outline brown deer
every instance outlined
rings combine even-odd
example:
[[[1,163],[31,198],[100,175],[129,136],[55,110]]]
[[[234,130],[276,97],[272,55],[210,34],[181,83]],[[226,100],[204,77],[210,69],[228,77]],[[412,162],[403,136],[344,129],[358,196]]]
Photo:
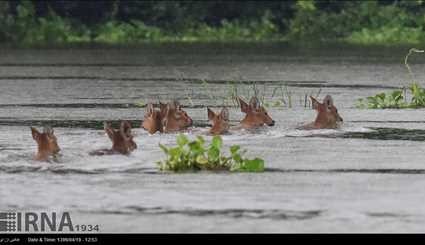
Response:
[[[220,135],[228,132],[230,126],[229,123],[229,113],[228,108],[224,107],[219,114],[217,114],[209,108],[207,108],[208,114],[208,118],[212,124],[212,126],[210,130],[209,131],[210,134],[215,135]]]
[[[104,129],[106,133],[112,142],[112,149],[102,149],[90,152],[89,155],[106,155],[119,154],[128,155],[137,148],[137,144],[133,141],[133,137],[131,131],[131,124],[127,121],[122,121],[119,129],[113,129],[109,123],[104,123]]]
[[[312,102],[312,107],[318,112],[315,121],[311,123],[305,125],[300,128],[303,129],[334,129],[338,128],[343,121],[342,117],[339,114],[337,109],[334,105],[332,97],[328,95],[323,99],[323,103],[321,103],[313,97],[309,96]]]
[[[241,111],[245,113],[246,115],[244,119],[240,122],[240,127],[244,128],[245,129],[252,129],[260,127],[266,125],[270,126],[274,126],[275,122],[270,116],[264,107],[260,105],[260,103],[258,99],[254,96],[250,101],[248,105],[245,101],[240,98],[238,98],[241,109]]]
[[[176,132],[184,130],[193,125],[193,121],[184,110],[183,110],[178,102],[174,101],[175,102],[168,103],[167,106],[162,109],[161,110],[160,114],[164,115],[163,116],[161,120],[161,124],[163,129],[163,132],[168,133],[172,132]]]
[[[161,122],[162,118],[161,113],[162,112],[155,109],[152,103],[149,103],[146,108],[144,118],[142,125],[142,127],[146,130],[151,134],[153,134],[158,131],[162,133],[163,130]],[[161,102],[160,104],[160,108],[162,106]]]
[[[41,161],[45,161],[49,160],[50,157],[56,157],[56,156],[59,152],[61,150],[58,145],[56,135],[55,137],[53,129],[49,127],[45,127],[42,134],[36,128],[32,127],[31,128],[32,136],[35,141],[36,141],[38,146],[38,150],[34,158],[36,160]]]

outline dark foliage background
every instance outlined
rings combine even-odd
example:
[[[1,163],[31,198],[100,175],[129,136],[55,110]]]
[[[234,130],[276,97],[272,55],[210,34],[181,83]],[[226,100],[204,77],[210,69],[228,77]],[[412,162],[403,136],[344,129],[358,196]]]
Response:
[[[25,0],[15,1],[0,1],[0,42],[28,45],[36,44],[93,42],[119,44],[147,42],[182,41],[287,41],[320,42],[335,41],[368,44],[402,44],[423,43],[425,39],[423,32],[425,21],[425,5],[423,0],[378,0],[356,1],[321,0],[255,1],[139,1],[113,0],[108,1],[64,0],[49,1],[43,0]]]

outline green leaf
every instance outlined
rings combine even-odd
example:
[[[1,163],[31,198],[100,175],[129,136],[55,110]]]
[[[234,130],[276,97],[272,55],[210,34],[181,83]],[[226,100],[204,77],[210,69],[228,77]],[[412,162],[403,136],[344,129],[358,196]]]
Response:
[[[239,154],[234,154],[233,153],[232,158],[236,163],[242,163],[243,161],[242,156]]]
[[[205,151],[201,144],[197,141],[193,141],[188,144],[190,149],[190,151],[194,152],[195,153],[201,153]]]
[[[197,142],[201,143],[199,144],[202,145],[206,142],[205,141],[204,138],[201,136],[197,136]]]
[[[183,147],[185,145],[189,142],[188,138],[184,135],[183,134],[179,134],[177,137],[177,144],[181,147]]]
[[[196,159],[196,162],[200,164],[204,165],[208,163],[208,159],[204,157],[206,156],[202,155],[198,155]]]
[[[220,149],[222,146],[222,138],[219,136],[214,136],[212,140],[212,141],[211,145],[218,149]]]
[[[391,97],[396,100],[398,100],[398,99],[403,97],[402,91],[400,90],[396,90],[391,93]]]
[[[182,152],[180,148],[179,147],[176,147],[168,149],[168,152],[171,157],[178,157],[180,156]]]
[[[165,154],[168,154],[168,148],[165,146],[161,144],[159,144],[159,147],[163,150]]]
[[[220,150],[216,148],[213,147],[208,150],[208,160],[212,162],[215,162],[219,160],[220,152]]]
[[[264,160],[259,158],[256,158],[252,160],[245,159],[243,163],[240,169],[239,169],[240,171],[257,172],[263,172],[264,170]]]
[[[239,151],[240,147],[239,145],[234,145],[230,147],[230,151],[232,155],[237,153]]]

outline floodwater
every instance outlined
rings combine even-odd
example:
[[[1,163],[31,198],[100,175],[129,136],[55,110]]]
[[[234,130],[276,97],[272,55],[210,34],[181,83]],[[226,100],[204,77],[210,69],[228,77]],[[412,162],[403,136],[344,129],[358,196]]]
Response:
[[[164,45],[123,49],[99,49],[0,50],[0,211],[25,212],[69,212],[74,224],[99,225],[101,232],[378,232],[425,232],[425,164],[423,154],[425,147],[425,110],[376,110],[356,109],[356,99],[410,84],[404,61],[408,48],[353,48],[311,49],[291,48],[280,45]],[[267,170],[263,173],[239,173],[207,172],[174,174],[159,172],[155,162],[164,158],[157,144],[173,145],[176,134],[161,134],[149,135],[139,126],[145,111],[134,104],[179,99],[194,120],[196,129],[186,134],[191,138],[204,133],[207,123],[206,105],[217,109],[227,101],[231,87],[227,81],[244,81],[237,84],[240,94],[247,95],[253,81],[268,101],[282,98],[272,91],[285,87],[292,95],[292,107],[270,107],[269,112],[276,122],[275,127],[267,127],[256,132],[239,131],[223,137],[225,148],[235,143],[248,150],[248,156],[263,157]],[[101,129],[103,121],[117,121],[122,119],[131,120],[138,149],[129,156],[88,156],[88,151],[111,146],[110,141]],[[304,131],[295,129],[299,125],[313,120],[316,113],[305,104],[306,94],[332,95],[344,123],[341,129]],[[58,163],[43,163],[32,161],[37,146],[31,137],[29,126],[50,125],[54,127],[62,151]],[[418,81],[425,81],[424,56],[413,54],[409,61]],[[232,123],[237,124],[243,115],[238,108],[231,107],[230,112]]]

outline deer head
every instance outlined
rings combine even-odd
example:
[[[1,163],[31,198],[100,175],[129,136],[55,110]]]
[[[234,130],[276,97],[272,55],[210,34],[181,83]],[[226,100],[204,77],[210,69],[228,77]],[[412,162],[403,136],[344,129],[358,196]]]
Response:
[[[168,103],[167,106],[164,112],[164,116],[162,119],[163,132],[175,132],[180,131],[186,129],[191,126],[192,126],[193,122],[193,121],[188,115],[181,107],[178,102],[174,101],[176,102]]]
[[[227,108],[223,108],[219,114],[217,114],[209,108],[207,108],[208,114],[208,118],[212,124],[212,126],[209,132],[213,135],[220,135],[224,133],[228,132],[230,126],[229,125],[229,112]]]
[[[264,107],[260,105],[260,103],[257,97],[252,97],[248,105],[245,101],[240,98],[238,98],[240,105],[242,113],[243,111],[246,115],[245,118],[240,122],[241,126],[246,129],[250,129],[260,127],[264,125],[273,126],[274,126],[275,122],[270,116]]]
[[[58,145],[56,136],[54,135],[54,131],[51,127],[46,127],[44,128],[42,133],[39,132],[36,128],[32,127],[31,128],[32,136],[35,141],[36,141],[38,146],[38,150],[36,156],[35,155],[35,160],[43,161],[47,161],[50,156],[55,156],[58,152],[59,154],[60,149]]]
[[[112,142],[112,151],[122,154],[126,155],[128,154],[137,148],[137,144],[133,141],[133,137],[131,133],[131,126],[129,122],[127,121],[122,121],[119,129],[113,129],[109,123],[105,123],[104,125],[104,129],[106,133]]]

